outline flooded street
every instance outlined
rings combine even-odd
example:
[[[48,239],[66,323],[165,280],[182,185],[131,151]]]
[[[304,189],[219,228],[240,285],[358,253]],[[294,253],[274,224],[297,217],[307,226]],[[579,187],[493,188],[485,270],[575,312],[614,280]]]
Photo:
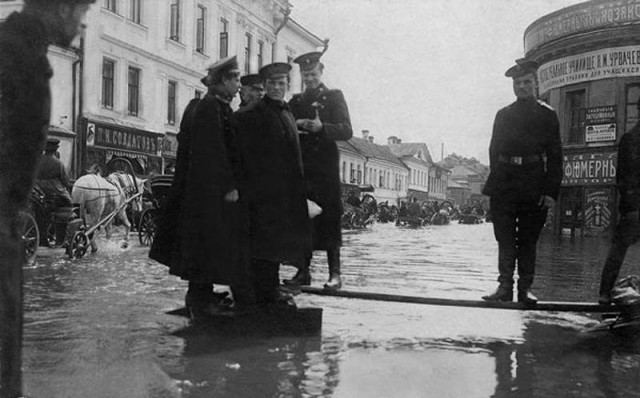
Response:
[[[446,307],[380,302],[307,295],[297,296],[298,305],[323,307],[323,333],[314,336],[216,335],[189,332],[187,319],[165,313],[182,305],[187,284],[167,274],[166,268],[146,258],[147,248],[136,245],[121,250],[117,241],[103,243],[100,252],[72,262],[63,257],[62,251],[44,249],[35,265],[25,270],[24,391],[28,397],[467,397],[640,397],[640,341],[608,334],[588,335],[581,331],[598,320],[597,315]],[[490,224],[433,226],[420,229],[402,229],[389,224],[377,224],[364,231],[347,231],[344,236],[343,261],[344,289],[359,291],[475,300],[496,287],[497,249]],[[543,300],[596,301],[599,274],[608,245],[607,240],[542,237],[534,292]],[[312,266],[313,286],[320,286],[327,278],[326,259],[319,253]],[[639,274],[640,247],[631,247],[621,275]],[[281,277],[290,277],[296,270],[283,266]]]

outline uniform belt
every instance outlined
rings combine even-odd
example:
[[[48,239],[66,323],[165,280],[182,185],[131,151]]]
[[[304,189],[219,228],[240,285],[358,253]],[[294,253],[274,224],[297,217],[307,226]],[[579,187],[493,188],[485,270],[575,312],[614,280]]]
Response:
[[[535,155],[513,156],[499,155],[498,158],[499,161],[511,164],[518,165],[528,164],[538,162],[542,160],[542,156],[537,154],[533,154]]]

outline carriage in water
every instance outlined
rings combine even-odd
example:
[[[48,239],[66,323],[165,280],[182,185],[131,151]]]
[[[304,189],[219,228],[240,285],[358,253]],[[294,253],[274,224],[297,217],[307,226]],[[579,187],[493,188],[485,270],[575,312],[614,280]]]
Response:
[[[145,192],[142,197],[143,205],[143,210],[138,222],[138,233],[140,244],[147,246],[151,246],[155,237],[157,222],[161,210],[166,204],[166,200],[170,191],[173,180],[173,175],[156,175],[151,177],[147,180]]]
[[[127,208],[133,208],[133,214],[138,213],[143,181],[135,176],[133,167],[127,158],[114,158],[106,166],[107,177],[103,178],[96,172],[81,176],[74,184],[72,198],[75,206],[71,214],[62,214],[65,210],[56,209],[52,200],[48,199],[36,184],[32,190],[29,206],[22,214],[21,220],[22,224],[21,229],[27,263],[33,262],[39,246],[54,247],[56,224],[67,223],[64,245],[67,254],[71,259],[83,257],[89,247],[96,251],[95,234],[104,227],[109,238],[110,234],[109,226],[117,216],[125,225],[125,243],[128,239],[130,224],[126,214]]]

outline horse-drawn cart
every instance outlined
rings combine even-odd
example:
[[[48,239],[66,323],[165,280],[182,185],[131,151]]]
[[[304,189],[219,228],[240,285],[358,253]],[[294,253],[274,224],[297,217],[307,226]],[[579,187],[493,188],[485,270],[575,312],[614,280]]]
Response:
[[[166,199],[170,191],[173,180],[173,175],[157,175],[150,178],[148,182],[149,186],[149,194],[143,196],[143,202],[147,204],[145,209],[142,214],[139,221],[138,228],[139,240],[142,245],[151,246],[155,236],[158,214],[165,205]]]
[[[73,233],[67,247],[67,255],[73,259],[83,257],[90,245],[94,253],[97,249],[95,242],[96,233],[104,226],[109,239],[110,235],[109,226],[117,216],[125,226],[125,244],[128,244],[128,236],[131,226],[126,214],[126,207],[131,206],[140,207],[140,199],[142,195],[142,185],[144,181],[137,178],[134,174],[132,164],[125,158],[115,158],[107,164],[107,178],[102,178],[97,172],[84,175],[77,180],[72,191],[73,202],[80,204],[80,215],[84,221]]]

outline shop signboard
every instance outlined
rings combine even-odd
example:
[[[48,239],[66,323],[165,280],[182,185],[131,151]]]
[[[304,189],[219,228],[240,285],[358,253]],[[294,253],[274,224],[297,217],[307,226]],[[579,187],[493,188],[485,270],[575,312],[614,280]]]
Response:
[[[577,152],[571,152],[565,151],[563,158],[563,175],[562,186],[608,185],[614,185],[615,183],[617,164],[617,149],[609,147],[605,148],[591,148]]]
[[[608,229],[611,223],[611,217],[612,213],[611,204],[611,189],[607,188],[590,188],[585,190],[585,205],[584,222],[587,229],[598,231],[604,231]]]
[[[86,154],[84,158],[87,166],[94,163],[104,165],[114,158],[127,158],[133,163],[136,173],[147,174],[153,171],[157,172],[161,170],[162,163],[160,155],[162,154],[164,135],[159,133],[105,123],[92,120],[86,120]]]
[[[541,65],[538,71],[539,90],[541,94],[553,89],[572,84],[610,78],[636,77],[640,75],[640,45],[599,49],[553,60]]]
[[[586,2],[562,9],[541,18],[532,23],[526,30],[524,36],[525,54],[547,43],[573,35],[600,29],[632,24],[640,22],[640,3],[636,0],[616,0],[604,1],[603,0]]]
[[[616,105],[609,105],[607,106],[602,106],[589,108],[586,110],[585,123],[585,140],[587,143],[611,141],[616,141]]]

